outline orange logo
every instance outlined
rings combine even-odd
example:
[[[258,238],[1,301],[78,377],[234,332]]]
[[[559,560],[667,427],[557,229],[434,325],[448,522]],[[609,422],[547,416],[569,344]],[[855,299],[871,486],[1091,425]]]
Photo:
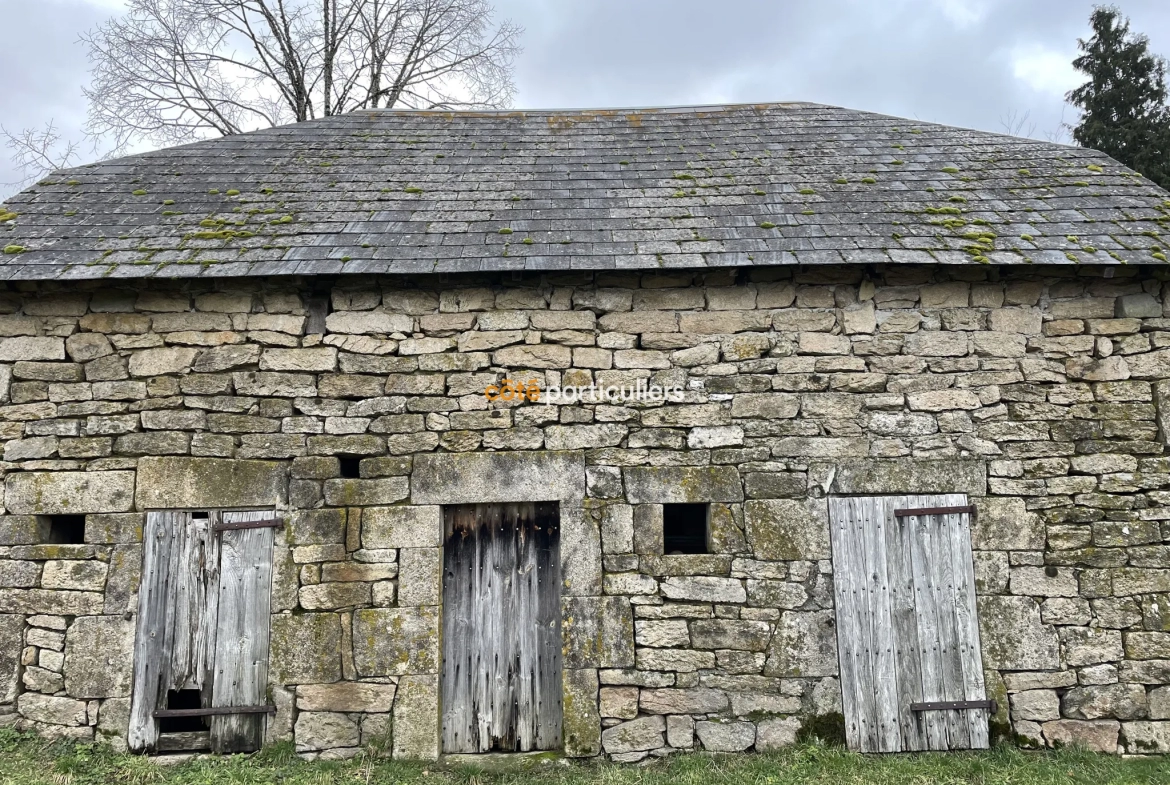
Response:
[[[490,402],[503,401],[507,402],[527,400],[533,402],[539,401],[541,392],[538,381],[534,379],[530,380],[527,383],[504,379],[497,384],[490,385],[485,388],[485,397]]]

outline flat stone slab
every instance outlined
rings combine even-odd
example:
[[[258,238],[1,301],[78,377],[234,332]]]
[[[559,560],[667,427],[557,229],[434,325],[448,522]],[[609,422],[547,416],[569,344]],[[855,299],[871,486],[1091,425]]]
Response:
[[[572,500],[584,498],[586,485],[583,452],[557,452],[545,451],[448,454],[420,454],[415,457],[411,483],[411,501],[415,504],[450,504]]]
[[[6,502],[9,512],[17,514],[80,514],[126,512],[131,510],[134,501],[135,473],[128,471],[106,472],[27,472],[11,474],[6,478]],[[171,503],[170,507],[182,506]]]
[[[136,503],[138,509],[162,509],[244,507],[271,506],[283,504],[287,494],[287,480],[286,465],[280,462],[205,458],[174,458],[144,458],[139,461]]]

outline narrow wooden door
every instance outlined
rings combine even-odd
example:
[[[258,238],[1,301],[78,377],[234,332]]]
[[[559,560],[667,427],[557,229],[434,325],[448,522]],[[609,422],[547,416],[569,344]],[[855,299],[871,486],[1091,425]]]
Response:
[[[445,753],[548,750],[561,747],[562,717],[559,540],[558,504],[554,502],[444,506],[445,540],[443,602],[442,739]]]
[[[273,519],[273,512],[161,511],[147,513],[134,657],[134,679],[128,741],[131,750],[147,751],[200,748],[223,752],[256,750],[262,743],[266,716],[256,708],[266,703],[272,559],[274,529],[267,525],[256,528],[223,528]],[[170,696],[189,693],[193,705],[182,710],[196,713],[187,719],[192,727],[176,733],[165,733],[155,713],[167,709]],[[236,714],[230,709],[247,707],[250,713]]]
[[[983,676],[970,539],[970,512],[965,494],[850,498],[829,499],[841,684],[849,749],[865,752],[884,752],[988,748],[989,710]]]

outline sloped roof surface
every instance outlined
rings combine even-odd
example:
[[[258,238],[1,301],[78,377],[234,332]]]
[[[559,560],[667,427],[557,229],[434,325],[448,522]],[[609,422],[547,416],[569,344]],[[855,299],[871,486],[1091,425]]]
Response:
[[[684,109],[492,113],[366,111],[148,153],[64,171],[10,199],[0,227],[0,278],[23,279],[595,269],[854,263],[1164,263],[1162,232],[1170,218],[1168,194],[1096,151],[810,104],[768,104]]]

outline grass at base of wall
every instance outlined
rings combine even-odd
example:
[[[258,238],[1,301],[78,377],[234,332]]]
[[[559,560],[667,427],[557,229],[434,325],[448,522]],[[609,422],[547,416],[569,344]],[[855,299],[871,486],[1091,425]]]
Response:
[[[152,758],[114,753],[104,745],[56,743],[0,728],[0,782],[9,785],[82,785],[116,783],[127,785],[248,785],[266,783],[285,785],[357,785],[361,783],[393,785],[581,785],[588,783],[619,785],[802,785],[815,782],[836,785],[915,785],[972,783],[979,785],[1152,784],[1170,782],[1170,757],[1124,759],[1075,750],[1025,752],[1005,746],[987,752],[880,756],[859,756],[840,748],[804,745],[780,753],[731,756],[679,755],[647,765],[622,766],[595,762],[569,762],[546,758],[529,758],[478,766],[391,761],[364,754],[353,760],[304,762],[285,744],[250,756],[204,757],[165,765]]]

